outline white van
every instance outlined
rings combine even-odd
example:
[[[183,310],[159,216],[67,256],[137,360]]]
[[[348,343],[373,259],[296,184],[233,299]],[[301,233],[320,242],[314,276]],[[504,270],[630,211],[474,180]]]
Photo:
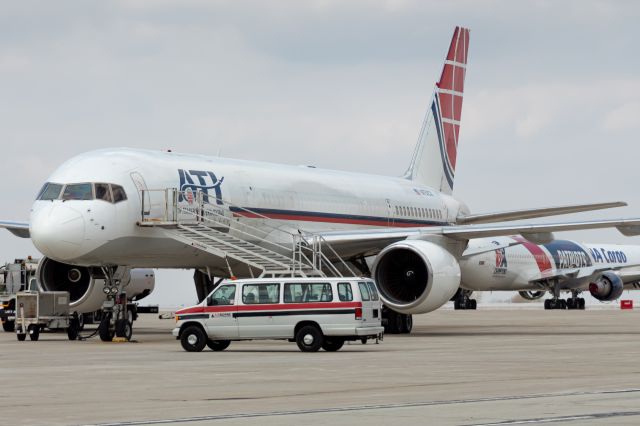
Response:
[[[296,342],[301,351],[314,352],[322,348],[327,351],[338,351],[347,340],[362,340],[364,344],[369,338],[382,338],[381,313],[382,307],[375,284],[370,278],[286,278],[229,280],[222,282],[201,304],[176,311],[176,327],[172,334],[180,340],[183,348],[191,352],[202,351],[206,346],[215,351],[225,350],[232,340],[272,339],[285,339]]]

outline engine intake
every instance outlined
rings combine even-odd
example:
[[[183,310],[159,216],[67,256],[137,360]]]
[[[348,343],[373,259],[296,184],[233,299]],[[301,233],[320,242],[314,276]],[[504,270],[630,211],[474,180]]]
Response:
[[[373,266],[373,274],[379,289],[382,300],[388,307],[398,312],[406,314],[416,314],[430,312],[444,305],[455,293],[459,287],[461,274],[459,264],[453,255],[440,246],[430,242],[421,240],[405,240],[388,246],[379,253]]]

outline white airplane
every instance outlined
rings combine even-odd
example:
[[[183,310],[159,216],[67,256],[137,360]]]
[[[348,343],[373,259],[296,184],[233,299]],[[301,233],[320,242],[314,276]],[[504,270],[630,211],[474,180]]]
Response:
[[[117,280],[119,271],[129,268],[196,268],[195,284],[211,287],[211,277],[248,276],[269,271],[295,257],[297,247],[290,242],[301,234],[322,236],[321,243],[332,247],[330,259],[338,263],[338,255],[365,274],[369,272],[364,257],[376,255],[373,273],[386,306],[401,314],[393,318],[408,322],[411,314],[431,312],[446,303],[459,289],[461,278],[460,261],[470,239],[518,234],[531,241],[550,241],[554,231],[615,227],[626,235],[640,235],[640,219],[583,221],[542,224],[495,225],[496,222],[534,218],[621,206],[626,203],[599,203],[471,215],[465,203],[452,197],[469,41],[469,29],[456,28],[407,173],[400,178],[169,152],[121,148],[100,150],[78,155],[56,169],[36,197],[28,223],[0,222],[6,229],[20,236],[29,235],[35,245],[52,262],[42,262],[38,275],[44,286],[53,290],[71,270],[81,267],[90,274],[103,272],[108,280]],[[496,247],[490,243],[486,250],[493,253]]]
[[[475,300],[468,298],[468,291],[518,291],[526,299],[537,299],[549,291],[554,298],[545,300],[545,309],[585,309],[585,299],[577,296],[583,291],[587,291],[598,301],[612,301],[618,299],[625,289],[636,289],[640,278],[640,245],[583,244],[567,240],[555,240],[546,244],[535,244],[518,236],[471,240],[460,262],[462,275],[461,288],[455,299],[455,308],[460,309],[475,309]],[[473,254],[476,249],[484,250],[490,244],[496,245],[495,251]],[[570,291],[571,297],[564,300],[559,298],[560,291]]]

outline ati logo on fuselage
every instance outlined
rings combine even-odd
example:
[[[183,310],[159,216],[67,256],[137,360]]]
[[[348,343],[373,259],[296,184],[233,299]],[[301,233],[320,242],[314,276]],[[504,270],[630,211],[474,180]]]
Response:
[[[591,255],[595,262],[600,263],[627,263],[628,260],[626,255],[623,251],[619,250],[606,250],[603,248],[597,248],[593,247],[595,248],[590,248]]]
[[[496,256],[494,274],[506,274],[507,270],[507,260],[505,248],[500,248],[494,251]],[[493,241],[494,244],[498,245],[500,243]]]
[[[216,204],[222,205],[222,195],[220,187],[225,177],[218,179],[214,173],[210,171],[190,170],[178,169],[179,179],[180,181],[178,202],[186,202],[192,204],[198,191],[203,192],[203,200],[206,202],[213,202],[210,196],[215,197]],[[210,194],[209,190],[213,189],[214,193]]]

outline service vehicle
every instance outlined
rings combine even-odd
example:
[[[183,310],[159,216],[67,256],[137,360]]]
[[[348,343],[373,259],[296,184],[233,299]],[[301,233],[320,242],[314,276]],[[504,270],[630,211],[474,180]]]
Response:
[[[15,325],[15,299],[18,292],[26,290],[32,290],[37,288],[37,284],[35,280],[35,273],[39,262],[29,257],[25,259],[15,259],[13,263],[6,263],[0,267],[0,321],[5,332],[13,332]]]
[[[381,311],[382,307],[374,281],[367,278],[290,278],[225,280],[199,304],[176,312],[176,326],[173,333],[187,352],[200,352],[207,346],[214,351],[226,350],[232,340],[281,339],[296,342],[302,352],[315,352],[321,348],[327,351],[337,351],[348,341],[361,340],[364,344],[369,339],[382,339],[384,330],[381,324]]]
[[[15,328],[16,336],[19,341],[25,341],[27,334],[32,341],[38,341],[41,331],[48,330],[58,330],[63,329],[67,331],[69,340],[77,340],[79,329],[79,322],[76,314],[70,314],[69,307],[70,293],[65,291],[46,292],[42,291],[23,291],[17,293],[15,299],[16,306],[15,313]]]

